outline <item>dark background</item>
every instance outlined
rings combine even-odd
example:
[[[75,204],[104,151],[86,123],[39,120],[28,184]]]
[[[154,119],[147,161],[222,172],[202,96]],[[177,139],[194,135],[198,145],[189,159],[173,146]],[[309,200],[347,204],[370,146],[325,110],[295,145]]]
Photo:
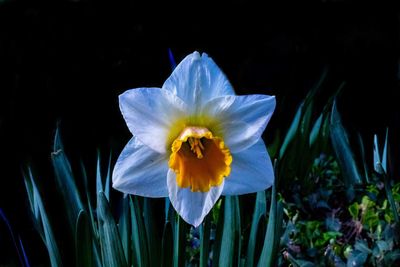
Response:
[[[97,149],[105,156],[111,152],[114,161],[130,136],[118,108],[118,95],[130,88],[151,86],[160,87],[172,71],[167,53],[170,48],[177,62],[195,50],[208,53],[227,75],[238,94],[262,93],[277,95],[277,109],[266,134],[268,143],[277,128],[286,130],[299,103],[327,67],[328,75],[317,105],[321,109],[327,98],[345,80],[345,86],[338,100],[345,124],[350,133],[362,132],[367,149],[371,150],[373,133],[383,134],[389,126],[394,156],[399,155],[399,98],[399,13],[397,8],[362,7],[339,1],[315,1],[314,5],[305,7],[295,5],[254,7],[240,3],[236,5],[240,13],[200,6],[187,12],[154,13],[151,6],[143,6],[134,1],[110,1],[106,3],[99,1],[55,1],[51,4],[44,2],[0,1],[0,206],[8,217],[14,229],[22,238],[32,263],[47,262],[46,252],[32,225],[21,172],[27,165],[31,166],[47,196],[46,201],[52,203],[51,192],[54,188],[50,157],[55,129],[59,121],[66,152],[75,167],[81,160],[94,171]],[[4,224],[0,220],[0,264],[17,258]],[[63,210],[51,206],[62,218]]]

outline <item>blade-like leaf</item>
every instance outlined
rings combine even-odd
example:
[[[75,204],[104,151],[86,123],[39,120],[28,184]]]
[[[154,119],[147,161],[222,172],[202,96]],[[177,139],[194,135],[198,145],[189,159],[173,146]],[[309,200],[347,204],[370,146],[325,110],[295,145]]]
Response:
[[[86,193],[86,197],[87,207],[89,212],[90,220],[92,228],[92,232],[93,232],[96,238],[98,238],[99,235],[98,230],[97,223],[94,218],[92,200],[91,202],[90,193],[90,189],[88,183],[87,174],[86,169],[82,161],[81,163],[81,167],[83,180],[84,188]]]
[[[255,255],[257,236],[258,232],[260,226],[260,218],[265,218],[267,205],[266,204],[266,200],[265,191],[259,191],[261,192],[257,192],[254,211],[248,244],[246,258],[246,266],[250,266],[250,267],[254,265],[254,262],[257,262],[257,258],[256,260]]]
[[[44,207],[43,202],[35,182],[32,173],[29,168],[28,174],[24,176],[25,185],[29,195],[32,195],[30,199],[31,203],[31,209],[33,206],[32,212],[36,213],[35,220],[35,224],[40,228],[39,232],[42,232],[42,237],[47,249],[49,255],[51,267],[55,267],[62,266],[61,258],[57,244],[54,236],[53,231],[48,219],[46,211]],[[29,191],[32,193],[30,194]]]
[[[221,247],[218,266],[237,266],[240,261],[240,251],[241,247],[240,243],[240,222],[239,201],[237,196],[225,196],[224,217],[224,224],[222,236]]]
[[[267,230],[265,236],[263,248],[260,257],[259,261],[257,266],[275,266],[275,260],[278,253],[280,240],[282,229],[282,225],[283,209],[282,202],[276,200],[277,196],[276,191],[276,186],[273,186],[272,189],[271,202],[268,223]]]
[[[302,116],[302,112],[304,104],[304,103],[305,102],[301,103],[298,109],[286,135],[280,150],[279,153],[279,159],[282,159],[289,145],[292,141],[296,135],[299,127],[301,118]]]
[[[359,133],[358,136],[358,143],[359,143],[361,159],[363,164],[364,175],[367,183],[369,183],[368,165],[367,164],[365,157],[365,152],[364,143],[361,135]]]
[[[376,172],[380,172],[379,171],[377,168],[377,164],[380,163],[381,163],[380,153],[379,149],[378,138],[376,134],[374,136],[374,146],[373,161],[373,165]]]
[[[111,154],[110,154],[108,162],[106,178],[105,183],[105,187],[104,192],[107,199],[110,200],[110,191],[111,169]]]
[[[96,194],[98,194],[100,192],[104,192],[103,182],[101,172],[100,156],[100,152],[98,152],[97,158],[96,175]]]
[[[173,231],[171,223],[167,221],[165,224],[163,234],[162,240],[161,261],[161,266],[169,267],[173,266],[174,248]]]
[[[153,213],[153,200],[148,198],[144,198],[143,201],[144,223],[147,239],[148,248],[149,254],[149,258],[150,266],[160,266],[160,257],[152,257],[150,253],[156,251],[160,251],[161,247],[161,241],[157,233],[157,231],[155,223],[156,222],[155,217]]]
[[[188,226],[183,220],[182,218],[178,216],[176,224],[174,234],[175,232],[174,241],[174,252],[173,263],[174,267],[184,266],[185,264],[185,258],[186,242],[186,238]]]
[[[382,166],[385,172],[388,173],[387,159],[388,139],[388,130],[387,128],[386,132],[384,148],[382,154]]]
[[[388,200],[394,216],[395,221],[397,224],[400,223],[400,217],[398,212],[397,209],[396,203],[393,196],[392,191],[390,184],[389,179],[382,166],[381,167],[381,163],[378,163],[377,166],[378,174],[379,172],[380,176],[383,176],[384,185],[386,194]]]
[[[357,165],[352,152],[350,146],[346,131],[342,125],[341,118],[337,110],[336,102],[335,100],[332,107],[330,128],[332,145],[338,162],[342,171],[345,181],[346,185],[349,187],[355,184],[361,184],[362,182],[361,176],[357,167]]]
[[[220,207],[218,215],[218,219],[215,219],[216,227],[214,239],[213,238],[214,244],[212,262],[212,266],[218,266],[218,264],[220,256],[222,240],[224,226],[225,208],[225,204],[226,198],[221,198],[213,208],[212,212],[216,212],[215,211],[218,205],[220,205]]]
[[[110,210],[108,202],[103,192],[99,192],[98,194],[97,203],[98,201],[97,213],[99,225],[100,240],[102,255],[102,261],[104,266],[115,267],[122,267],[127,266],[118,230],[115,222]]]
[[[132,231],[131,229],[132,239],[132,262],[134,266],[149,266],[149,257],[147,240],[146,235],[146,231],[143,223],[142,214],[139,203],[137,197],[130,197],[130,205],[131,223]]]
[[[63,150],[63,146],[61,141],[59,129],[56,130],[54,145],[54,151],[51,155],[52,163],[54,168],[56,180],[56,184],[58,188],[58,192],[60,192],[62,196],[64,203],[68,221],[73,235],[75,232],[76,222],[79,214],[83,208],[83,207],[78,190],[76,186],[74,176],[72,172],[70,164]]]
[[[317,140],[317,136],[318,137],[321,130],[323,118],[323,113],[321,113],[315,122],[310,133],[309,141],[309,145],[310,147],[314,145]]]
[[[129,203],[129,199],[127,195],[124,195],[122,200],[121,203],[121,209],[119,221],[118,226],[119,234],[120,232],[121,241],[125,257],[129,267],[130,265],[131,267],[131,250],[130,252],[131,244],[131,232],[130,234],[131,228],[130,222],[131,220]]]
[[[205,267],[209,265],[210,251],[210,241],[211,221],[211,214],[210,214],[206,216],[206,217],[203,224],[200,227],[200,267]]]
[[[76,262],[76,266],[93,266],[93,258],[92,241],[92,237],[90,228],[90,224],[88,214],[83,210],[79,213],[76,225],[75,244]]]

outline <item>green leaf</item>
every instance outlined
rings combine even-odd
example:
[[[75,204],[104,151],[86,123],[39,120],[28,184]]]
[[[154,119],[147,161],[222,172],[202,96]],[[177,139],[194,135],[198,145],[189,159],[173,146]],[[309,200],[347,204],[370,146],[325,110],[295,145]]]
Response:
[[[373,162],[374,160],[373,165],[376,172],[381,173],[381,170],[379,169],[377,169],[378,163],[381,163],[381,161],[379,149],[378,138],[376,134],[374,136],[374,145]]]
[[[359,218],[358,219],[359,213],[359,208],[360,208],[357,202],[356,202],[351,205],[350,205],[348,209],[353,219],[354,220],[358,220]]]
[[[178,216],[177,221],[175,228],[174,248],[174,252],[173,265],[176,267],[185,265],[185,261],[186,241],[187,229],[187,225],[180,216]]]
[[[111,212],[108,202],[104,193],[99,191],[97,201],[98,202],[97,213],[99,225],[100,240],[102,255],[102,261],[104,266],[115,267],[122,267],[127,266],[124,253],[119,234],[116,224]]]
[[[46,246],[49,255],[51,267],[63,266],[60,254],[55,237],[54,236],[53,231],[47,216],[47,213],[44,207],[42,199],[30,169],[28,169],[28,174],[24,174],[24,178],[25,186],[27,191],[31,209],[34,215],[34,220],[38,230]]]
[[[286,152],[290,143],[292,142],[297,133],[299,127],[303,109],[304,103],[305,102],[302,102],[297,110],[297,111],[293,120],[286,135],[280,150],[279,153],[279,159],[282,159]]]
[[[347,262],[347,267],[360,266],[364,266],[364,263],[367,261],[368,255],[367,253],[357,250],[353,250],[350,254],[350,255]]]
[[[364,143],[361,135],[358,132],[358,143],[359,143],[361,159],[363,164],[364,174],[367,184],[371,183],[370,182],[368,170],[368,166],[367,162],[365,158],[365,152]]]
[[[382,155],[382,166],[385,172],[386,174],[387,172],[387,167],[388,169],[387,162],[387,157],[388,141],[388,128],[386,131],[385,143]]]
[[[151,256],[151,252],[158,251],[162,250],[161,249],[161,243],[155,223],[156,222],[155,217],[153,213],[153,205],[154,199],[144,198],[143,201],[143,210],[144,214],[143,214],[145,230],[146,232],[147,240],[149,255],[149,260],[150,266],[160,266],[160,257],[155,257]]]
[[[309,141],[309,145],[310,147],[314,145],[319,135],[321,130],[323,117],[323,113],[322,112],[315,122],[310,133]]]
[[[367,242],[363,240],[358,240],[355,244],[354,246],[355,250],[359,251],[363,253],[369,254],[373,252],[372,251],[368,246]]]
[[[386,241],[380,240],[379,239],[376,243],[377,246],[381,252],[385,252],[389,250],[390,250],[390,246],[389,245]]]
[[[341,224],[339,219],[332,216],[328,216],[325,220],[325,223],[326,227],[329,231],[338,232],[339,232],[341,228]]]
[[[88,184],[87,174],[86,169],[83,163],[84,162],[81,162],[81,166],[83,181],[84,187],[86,194],[86,200],[89,213],[92,230],[93,233],[97,240],[99,236],[98,230],[97,223],[94,218],[95,217],[93,213],[93,207],[90,195],[90,188]],[[99,248],[98,243],[95,244],[97,244],[96,247],[97,251]]]
[[[203,224],[200,227],[200,267],[204,267],[208,266],[210,255],[210,241],[211,221],[211,214],[208,214],[205,219]]]
[[[310,161],[313,156],[309,153],[303,153],[310,150],[309,143],[309,137],[311,125],[311,120],[314,106],[312,98],[312,94],[309,94],[300,106],[285,138],[284,142],[281,148],[279,160],[279,175],[277,183],[279,187],[287,187],[290,182],[297,177],[304,186],[306,188],[312,188],[306,183],[309,183],[307,173],[310,167]],[[280,179],[279,177],[284,177],[287,179]]]
[[[165,224],[163,234],[162,241],[161,262],[161,266],[169,267],[173,266],[174,244],[173,235],[173,231],[171,223],[168,220]]]
[[[246,257],[246,266],[254,266],[254,262],[258,262],[259,252],[256,253],[256,246],[257,238],[259,234],[265,235],[265,233],[260,233],[258,229],[263,227],[261,219],[265,219],[266,211],[267,208],[266,201],[265,191],[257,192],[255,203],[255,205],[251,227],[247,250]],[[257,259],[255,256],[257,253]]]
[[[289,262],[295,267],[312,267],[316,266],[312,262],[304,260],[296,259],[289,253],[287,253],[286,256]]]
[[[225,196],[224,217],[224,224],[222,236],[221,247],[218,266],[224,267],[227,266],[237,266],[240,261],[240,251],[241,247],[240,242],[240,221],[239,202],[237,196]]]
[[[104,192],[107,199],[110,200],[110,195],[111,173],[111,154],[110,154],[108,162],[107,171],[106,177],[105,186]]]
[[[79,214],[76,225],[75,244],[76,262],[76,266],[93,266],[93,257],[92,242],[92,238],[89,219],[86,212],[82,210]]]
[[[384,184],[386,195],[391,207],[394,217],[395,222],[398,224],[400,223],[399,214],[397,210],[397,208],[396,203],[393,196],[392,191],[389,180],[386,173],[384,172],[380,175],[383,176]]]
[[[63,146],[61,141],[59,129],[56,130],[54,145],[54,150],[51,154],[52,163],[54,168],[56,180],[56,184],[61,195],[64,201],[66,216],[68,220],[72,235],[75,233],[76,229],[75,229],[78,216],[81,211],[83,207],[78,190],[76,186],[74,176],[72,172],[70,164],[63,150]]]
[[[272,188],[271,202],[267,230],[265,236],[263,248],[260,257],[259,261],[257,266],[261,267],[262,266],[274,266],[276,257],[278,253],[280,243],[280,239],[282,231],[283,209],[282,202],[277,200],[276,186],[274,185]]]
[[[130,222],[131,220],[129,202],[129,197],[126,195],[124,195],[121,202],[121,213],[119,218],[118,229],[120,234],[121,240],[122,245],[124,253],[128,266],[131,266],[131,250],[130,252],[131,244],[131,227]]]
[[[102,177],[101,173],[100,152],[98,152],[97,157],[96,174],[96,194],[98,194],[100,192],[104,192],[104,189]]]
[[[146,231],[143,223],[142,214],[139,203],[137,197],[130,197],[129,205],[130,204],[131,223],[132,231],[131,229],[132,239],[132,251],[133,253],[132,258],[132,262],[134,266],[149,266],[149,257],[147,240],[146,235]]]
[[[336,101],[334,101],[332,108],[331,116],[330,129],[332,145],[338,162],[342,171],[342,173],[345,179],[345,184],[349,187],[355,184],[361,184],[362,182],[361,176],[358,169],[357,170],[357,165],[352,152],[350,146],[346,131],[342,125],[341,118],[337,110]]]
[[[390,251],[386,254],[384,259],[386,264],[386,266],[394,266],[393,264],[398,261],[400,260],[400,250],[398,249],[397,249],[393,251]]]
[[[218,266],[218,264],[220,256],[222,241],[223,231],[224,227],[225,207],[226,198],[224,197],[217,201],[217,202],[215,206],[213,207],[212,212],[213,217],[216,224],[216,228],[215,235],[213,252],[212,263],[213,266]]]

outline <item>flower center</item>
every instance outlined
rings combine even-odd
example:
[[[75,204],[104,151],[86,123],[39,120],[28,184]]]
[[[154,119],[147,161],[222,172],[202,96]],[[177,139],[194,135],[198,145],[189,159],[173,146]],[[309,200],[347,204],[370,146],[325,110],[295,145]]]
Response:
[[[173,142],[171,147],[172,153],[169,160],[169,166],[176,174],[177,183],[179,187],[184,188],[190,187],[191,191],[196,192],[208,192],[212,186],[218,186],[222,183],[223,179],[229,175],[231,170],[232,157],[229,150],[225,145],[221,137],[214,136],[206,127],[186,127]]]

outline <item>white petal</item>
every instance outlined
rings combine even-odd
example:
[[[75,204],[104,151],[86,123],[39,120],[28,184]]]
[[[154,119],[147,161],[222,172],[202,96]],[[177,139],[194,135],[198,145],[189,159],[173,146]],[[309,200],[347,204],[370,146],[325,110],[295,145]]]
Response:
[[[264,95],[246,95],[242,96],[224,96],[216,98],[208,102],[205,106],[203,112],[209,114],[209,116],[218,118],[222,123],[221,128],[223,129],[225,142],[232,152],[239,152],[253,145],[259,140],[271,117],[275,108],[276,102],[274,96]]]
[[[273,185],[274,181],[274,176],[273,167],[265,145],[261,138],[255,145],[241,152],[232,155],[233,158],[231,174],[225,179],[225,185],[222,194],[225,195],[237,195],[251,193],[264,190]]]
[[[210,191],[206,192],[193,192],[188,188],[181,188],[177,185],[175,172],[169,169],[168,174],[168,187],[169,197],[172,204],[175,209],[184,220],[195,227],[199,226],[202,222],[204,218],[210,211],[217,201],[220,196],[223,189],[224,183],[217,187],[211,187]]]
[[[157,88],[139,88],[129,90],[119,96],[120,108],[128,127],[134,136],[136,136],[141,142],[157,152],[162,153],[166,153],[166,143],[171,124],[179,118],[184,116],[187,108],[185,104],[175,95],[168,91]]]
[[[167,181],[168,163],[167,165],[166,156],[155,151],[142,144],[137,138],[133,137],[124,148],[119,157],[114,167],[112,178],[112,186],[116,189],[122,192],[147,197],[164,197],[168,196]]]
[[[230,83],[222,71],[208,55],[203,53],[201,56],[198,52],[194,52],[186,57],[180,62],[171,75],[165,82],[162,88],[171,91],[183,100],[189,107],[193,108],[194,111],[202,106],[209,100],[218,96],[227,95],[233,95],[234,91]]]

